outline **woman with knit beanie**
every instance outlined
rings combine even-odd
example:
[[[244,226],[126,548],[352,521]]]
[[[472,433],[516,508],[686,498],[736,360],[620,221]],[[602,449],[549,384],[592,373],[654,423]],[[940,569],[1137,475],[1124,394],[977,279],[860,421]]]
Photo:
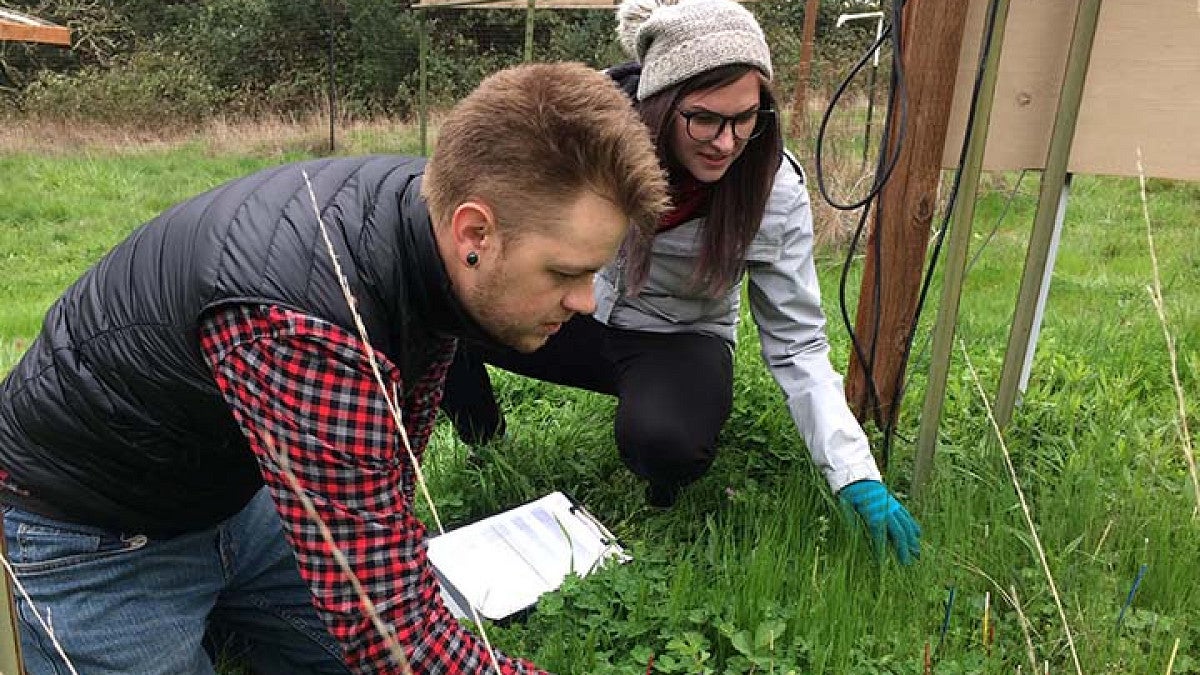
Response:
[[[862,516],[879,547],[888,542],[905,565],[919,556],[920,527],[882,482],[863,430],[847,406],[840,376],[832,368],[813,256],[812,214],[803,174],[795,160],[785,153],[771,85],[771,56],[762,30],[751,13],[732,0],[624,0],[617,12],[619,38],[634,61],[608,71],[629,95],[655,139],[659,156],[669,173],[673,204],[651,241],[630,240],[616,261],[595,274],[595,312],[574,317],[536,353],[497,352],[463,344],[448,376],[442,405],[466,443],[477,446],[504,432],[504,420],[494,398],[484,362],[531,377],[618,396],[614,434],[622,461],[647,482],[647,502],[664,508],[674,503],[682,487],[704,475],[714,461],[719,433],[732,410],[733,354],[743,278],[767,366],[784,392],[788,411],[831,489]]]

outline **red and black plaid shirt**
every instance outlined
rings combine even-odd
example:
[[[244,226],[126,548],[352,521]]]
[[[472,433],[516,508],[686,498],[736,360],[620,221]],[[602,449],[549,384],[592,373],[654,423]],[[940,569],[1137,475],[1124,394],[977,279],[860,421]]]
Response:
[[[262,439],[269,436],[277,451],[287,453],[291,470],[321,516],[385,623],[393,629],[415,673],[495,673],[484,645],[455,622],[442,603],[434,573],[426,558],[425,529],[411,509],[416,476],[386,403],[375,380],[362,342],[336,325],[301,313],[273,306],[237,306],[217,311],[201,325],[201,345],[219,386],[254,451],[320,616],[345,650],[346,661],[355,673],[400,673],[381,635],[376,631],[346,576],[334,561],[331,550],[303,508]],[[376,350],[375,354],[385,382],[402,393],[402,421],[418,459],[433,430],[445,375],[455,349],[455,340],[447,339],[421,381],[404,383],[397,368]],[[501,673],[539,673],[531,663],[498,655]]]

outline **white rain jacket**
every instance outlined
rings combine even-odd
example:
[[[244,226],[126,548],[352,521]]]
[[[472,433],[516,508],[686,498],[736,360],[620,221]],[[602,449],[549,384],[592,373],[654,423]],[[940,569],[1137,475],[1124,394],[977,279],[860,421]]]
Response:
[[[762,222],[747,252],[746,266],[751,313],[758,329],[764,361],[786,397],[788,409],[815,462],[835,493],[849,483],[865,479],[881,480],[864,432],[847,405],[841,377],[832,368],[813,254],[813,224],[810,201],[800,167],[789,156],[778,170]],[[691,289],[691,276],[698,257],[702,219],[695,219],[654,237],[649,275],[641,294],[625,298],[622,262],[619,258],[595,276],[596,319],[615,328],[667,333],[692,332],[718,336],[734,347],[740,314],[741,280],[723,296],[713,298]]]

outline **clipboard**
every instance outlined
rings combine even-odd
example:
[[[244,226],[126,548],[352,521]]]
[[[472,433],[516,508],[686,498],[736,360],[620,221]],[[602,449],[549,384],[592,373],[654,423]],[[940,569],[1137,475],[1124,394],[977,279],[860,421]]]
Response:
[[[441,588],[443,602],[457,619],[471,619],[469,607],[474,606],[480,616],[496,622],[532,607],[543,593],[557,589],[570,573],[585,577],[611,561],[623,563],[631,559],[619,542],[605,526],[583,508],[561,492],[554,492],[538,499],[427,540],[427,553]]]

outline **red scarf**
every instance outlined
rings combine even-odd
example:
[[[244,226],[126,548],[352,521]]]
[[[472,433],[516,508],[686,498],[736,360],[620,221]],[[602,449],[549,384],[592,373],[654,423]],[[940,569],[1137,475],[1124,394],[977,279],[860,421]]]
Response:
[[[707,211],[708,203],[712,192],[711,185],[698,181],[688,173],[678,185],[671,186],[670,193],[673,207],[661,217],[657,229],[658,233],[665,232]]]

